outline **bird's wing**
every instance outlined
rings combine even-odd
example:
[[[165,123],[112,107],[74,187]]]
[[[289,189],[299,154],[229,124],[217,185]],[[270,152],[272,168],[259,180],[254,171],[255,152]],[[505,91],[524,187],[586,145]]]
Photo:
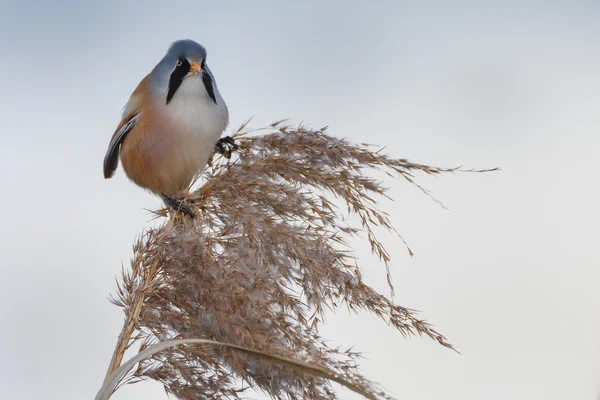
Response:
[[[122,142],[134,126],[139,118],[139,110],[123,120],[117,128],[109,144],[104,160],[104,177],[109,178],[113,176],[118,164],[120,146]]]
[[[114,133],[104,159],[104,177],[109,178],[113,176],[118,164],[120,148],[123,141],[138,121],[140,117],[140,112],[144,107],[145,101],[151,97],[148,91],[148,81],[151,75],[147,75],[138,85],[132,94],[128,102],[124,107],[121,121]]]

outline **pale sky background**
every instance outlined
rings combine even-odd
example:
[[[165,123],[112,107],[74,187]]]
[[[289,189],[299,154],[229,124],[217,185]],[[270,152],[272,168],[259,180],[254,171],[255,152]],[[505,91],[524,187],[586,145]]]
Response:
[[[210,65],[231,112],[230,130],[252,115],[254,127],[287,117],[317,127],[329,125],[331,134],[387,146],[390,156],[441,166],[500,167],[503,171],[484,175],[451,175],[419,180],[451,209],[444,211],[402,180],[389,181],[395,202],[386,204],[395,225],[417,254],[411,260],[400,241],[386,236],[393,258],[398,304],[417,309],[461,351],[461,356],[423,338],[403,339],[398,332],[368,315],[349,316],[342,310],[322,331],[331,341],[364,353],[362,371],[401,399],[596,399],[600,390],[600,288],[598,155],[600,148],[600,6],[597,1],[551,1],[427,2],[295,2],[257,1],[219,2],[25,1],[0,1],[0,119],[1,245],[0,318],[0,386],[2,399],[92,399],[100,387],[122,320],[121,310],[107,302],[122,262],[128,264],[132,242],[152,218],[145,209],[157,207],[160,201],[128,182],[120,168],[113,180],[102,179],[101,161],[128,95],[176,39],[191,38],[207,46]],[[166,398],[159,384],[141,383],[117,392],[115,400]],[[384,270],[360,247],[366,279],[379,289],[385,290]],[[340,389],[342,399],[358,398]]]

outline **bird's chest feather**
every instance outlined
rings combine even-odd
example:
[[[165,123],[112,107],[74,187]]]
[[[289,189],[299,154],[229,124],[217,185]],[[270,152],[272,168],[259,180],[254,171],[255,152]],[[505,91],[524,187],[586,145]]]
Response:
[[[197,82],[185,80],[168,104],[157,102],[147,107],[147,113],[143,114],[137,130],[138,135],[131,135],[125,143],[123,164],[125,168],[130,170],[130,175],[142,170],[145,175],[137,180],[144,187],[159,187],[162,192],[169,193],[185,189],[195,175],[204,169],[215,148],[216,142],[228,124],[228,111],[224,102],[216,90],[217,104],[209,97],[201,81]],[[145,176],[151,177],[152,182],[144,183]]]
[[[179,88],[170,103],[166,105],[166,117],[170,119],[175,132],[169,133],[176,136],[175,140],[183,145],[198,146],[209,146],[212,150],[217,140],[228,124],[227,109],[223,100],[219,97],[216,104],[207,94],[201,79],[187,78]]]

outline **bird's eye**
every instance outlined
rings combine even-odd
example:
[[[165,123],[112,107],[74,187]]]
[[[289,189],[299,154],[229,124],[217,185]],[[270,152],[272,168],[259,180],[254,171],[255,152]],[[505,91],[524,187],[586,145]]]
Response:
[[[205,65],[206,59],[204,59],[202,60],[200,65],[202,70],[206,69],[205,68]]]
[[[177,64],[178,67],[182,66],[183,62],[181,59],[178,59]]]

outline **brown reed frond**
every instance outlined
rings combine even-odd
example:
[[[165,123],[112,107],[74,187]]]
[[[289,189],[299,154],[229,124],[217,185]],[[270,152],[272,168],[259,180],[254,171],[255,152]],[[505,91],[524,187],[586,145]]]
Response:
[[[141,361],[168,348],[186,344],[200,344],[230,348],[257,358],[266,360],[274,364],[286,366],[297,372],[307,373],[313,376],[324,378],[336,382],[361,395],[370,400],[376,400],[380,398],[390,398],[381,391],[379,396],[374,396],[370,390],[365,390],[365,387],[372,388],[372,385],[365,385],[366,382],[358,380],[354,382],[350,381],[345,377],[321,367],[275,355],[235,345],[203,339],[172,339],[160,342],[144,349],[122,365],[107,378],[95,398],[95,400],[108,400],[114,392],[118,385],[132,368]]]
[[[399,306],[364,283],[348,239],[365,232],[373,253],[385,264],[391,290],[390,256],[375,234],[377,228],[394,230],[387,216],[377,205],[377,196],[387,196],[382,183],[366,175],[367,171],[377,169],[400,175],[429,195],[428,191],[416,183],[414,173],[438,174],[463,170],[456,168],[439,168],[390,158],[368,145],[356,145],[327,134],[325,129],[291,128],[281,121],[258,131],[248,131],[244,124],[234,136],[239,143],[239,151],[232,160],[218,159],[203,174],[200,187],[190,193],[189,200],[197,217],[193,221],[176,214],[158,228],[148,230],[136,243],[130,271],[124,270],[114,302],[124,308],[126,319],[108,374],[121,364],[124,351],[135,342],[140,342],[142,350],[158,342],[176,338],[203,338],[317,366],[356,386],[373,399],[390,398],[358,372],[356,361],[358,354],[329,347],[318,334],[325,311],[343,304],[353,311],[366,310],[387,321],[403,335],[425,335],[452,349],[446,338],[417,316],[413,310]],[[127,383],[148,378],[161,382],[167,391],[181,399],[238,399],[247,386],[263,391],[274,398],[305,399],[336,399],[336,395],[325,376],[306,373],[227,347],[199,345],[171,347],[144,360],[121,383]],[[358,217],[356,227],[347,223],[346,214]],[[167,216],[167,210],[162,209],[156,215]],[[345,213],[335,203],[344,204]]]

